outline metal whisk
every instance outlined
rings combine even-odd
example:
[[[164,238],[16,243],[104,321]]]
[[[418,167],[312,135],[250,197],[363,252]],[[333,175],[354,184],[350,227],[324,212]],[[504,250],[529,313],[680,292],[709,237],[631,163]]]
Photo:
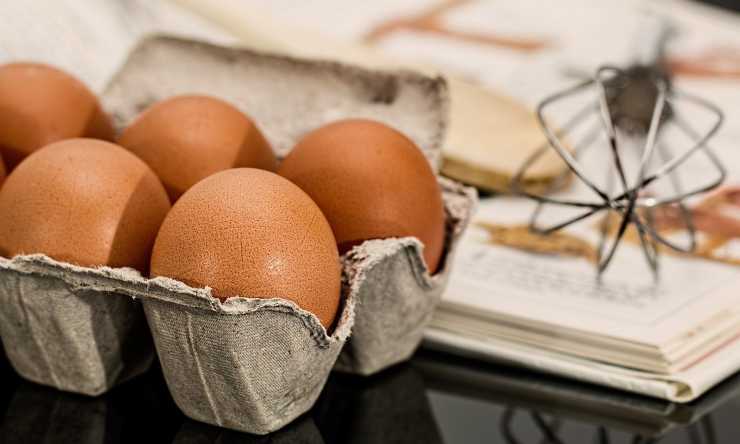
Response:
[[[545,99],[538,105],[536,113],[548,142],[534,153],[522,166],[513,179],[512,187],[514,192],[533,199],[538,203],[530,219],[530,230],[545,235],[598,214],[606,215],[600,224],[601,239],[597,249],[597,268],[599,275],[608,267],[629,225],[635,228],[646,259],[654,275],[658,274],[658,243],[682,252],[692,252],[696,247],[695,230],[684,199],[710,190],[720,185],[725,178],[726,172],[718,157],[707,145],[707,141],[716,133],[723,120],[723,114],[718,107],[699,97],[677,90],[672,84],[670,75],[662,63],[665,44],[671,29],[665,25],[661,30],[650,61],[636,64],[624,69],[612,66],[601,66],[592,77]],[[542,195],[524,190],[523,179],[531,168],[550,148],[554,150],[569,168],[553,181]],[[590,91],[594,96],[557,130],[545,120],[545,111],[555,104],[576,94]],[[701,184],[692,184],[687,189],[676,171],[697,153],[702,153],[712,165],[712,178]],[[661,235],[654,223],[655,211],[670,209],[682,219],[688,239],[686,246]],[[606,169],[607,186],[601,187],[591,179],[581,160],[585,152],[595,146],[608,149],[610,160]],[[548,195],[568,181],[571,173],[595,194],[595,199],[587,200],[560,198]],[[707,131],[697,131],[681,112],[682,106],[690,103],[704,110],[712,122]],[[541,223],[541,214],[546,205],[566,206],[579,210],[575,215],[549,225]],[[662,138],[665,128],[672,125],[691,140],[689,147],[677,153]],[[568,149],[562,140],[596,113],[599,121]],[[630,152],[639,162],[629,172],[624,157],[629,146],[623,146],[626,140],[639,143],[642,148]],[[669,191],[663,195],[655,195],[654,185],[664,178],[669,181]],[[604,134],[607,142],[602,146],[595,141]],[[612,224],[614,214],[619,222],[615,233]],[[658,159],[657,167],[649,170]],[[614,181],[620,187],[615,190]]]

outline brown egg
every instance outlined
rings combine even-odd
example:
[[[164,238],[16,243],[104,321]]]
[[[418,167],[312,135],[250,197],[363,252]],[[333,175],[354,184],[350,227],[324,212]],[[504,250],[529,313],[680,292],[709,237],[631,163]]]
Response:
[[[53,67],[32,63],[14,63],[0,66],[0,147],[7,166],[11,170],[24,158],[34,151],[52,142],[75,137],[87,137],[108,140],[114,140],[114,131],[111,122],[103,111],[97,99],[85,85],[73,77]]]
[[[299,186],[316,202],[329,221],[342,253],[367,239],[414,236],[424,244],[424,257],[431,273],[437,269],[444,243],[445,217],[440,189],[433,172],[425,157],[412,141],[399,132],[383,124],[368,120],[353,119],[336,122],[315,130],[304,137],[282,163],[279,173]]]
[[[235,296],[290,299],[301,307],[315,314],[326,328],[331,327],[336,315],[340,298],[340,266],[336,244],[329,225],[317,205],[298,187],[274,173],[250,168],[240,168],[216,173],[195,185],[178,200],[165,220],[157,237],[152,255],[151,270],[153,275],[171,277],[194,287],[212,287],[214,295],[222,299]]]
[[[112,143],[91,139],[70,139],[48,145],[26,158],[8,177],[0,192],[0,254],[6,257],[22,254],[43,253],[55,259],[85,266],[133,267],[146,272],[152,246],[158,230],[170,207],[164,187],[148,166],[126,150]]]
[[[221,100],[204,96],[179,96],[156,103],[145,111],[124,131],[118,142],[144,160],[162,180],[173,202],[196,182],[221,170],[239,167],[251,167],[274,171],[277,165],[275,156],[269,144],[252,121],[235,107]]]

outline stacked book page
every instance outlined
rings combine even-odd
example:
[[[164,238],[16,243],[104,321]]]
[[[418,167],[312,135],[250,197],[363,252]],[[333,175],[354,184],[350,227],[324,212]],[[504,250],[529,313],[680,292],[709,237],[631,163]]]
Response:
[[[465,354],[502,360],[544,371],[676,401],[692,400],[740,368],[740,275],[736,266],[717,261],[664,254],[661,260],[660,281],[652,282],[642,254],[636,245],[623,245],[601,281],[595,279],[594,265],[588,258],[564,256],[575,250],[588,250],[585,232],[580,238],[575,234],[547,253],[533,253],[511,246],[526,221],[505,220],[506,215],[520,216],[521,202],[503,198],[484,203],[460,250],[450,284],[426,337],[430,346]],[[501,244],[507,230],[511,238]]]

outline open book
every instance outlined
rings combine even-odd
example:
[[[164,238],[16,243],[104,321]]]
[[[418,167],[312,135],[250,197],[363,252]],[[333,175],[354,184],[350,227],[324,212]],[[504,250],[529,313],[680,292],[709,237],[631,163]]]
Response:
[[[515,218],[527,213],[526,203],[512,198],[486,200],[459,250],[449,285],[427,335],[429,344],[462,353],[512,361],[521,365],[677,401],[689,401],[740,368],[740,271],[737,266],[717,260],[663,254],[660,281],[653,281],[638,247],[625,241],[613,263],[600,281],[596,279],[593,262],[584,257],[563,256],[575,250],[565,237],[547,253],[529,253],[525,239],[521,248],[514,247],[517,236],[526,237],[522,223],[500,222],[506,214]],[[586,249],[584,238],[571,234],[578,248]]]
[[[693,255],[679,254],[663,247],[659,279],[653,279],[640,247],[637,232],[629,229],[612,263],[600,280],[596,278],[595,266],[601,214],[549,237],[540,237],[527,230],[534,204],[524,199],[503,196],[483,200],[477,216],[459,250],[448,289],[427,335],[429,345],[458,353],[506,361],[547,372],[681,402],[692,400],[740,368],[740,150],[736,149],[740,126],[740,26],[726,26],[712,17],[677,8],[670,17],[685,37],[669,48],[668,58],[697,61],[696,53],[722,47],[726,52],[714,51],[715,59],[704,58],[687,72],[683,64],[674,66],[676,87],[703,96],[717,104],[726,114],[724,129],[709,143],[728,168],[728,178],[721,188],[687,202],[697,229],[697,247]],[[609,161],[608,143],[603,135],[584,163],[586,172],[606,181]],[[705,183],[711,170],[700,154],[676,171],[684,185]],[[686,229],[667,214],[676,209],[667,208],[657,214],[659,232],[677,242],[686,241]],[[689,142],[669,130],[659,136],[675,155]],[[590,192],[576,180],[557,192],[558,197],[582,198]],[[705,128],[704,116],[697,109],[681,109],[686,120],[697,127]],[[547,207],[540,217],[554,222],[566,219],[566,209]],[[570,111],[550,117],[561,122]],[[641,145],[622,154],[641,153]]]

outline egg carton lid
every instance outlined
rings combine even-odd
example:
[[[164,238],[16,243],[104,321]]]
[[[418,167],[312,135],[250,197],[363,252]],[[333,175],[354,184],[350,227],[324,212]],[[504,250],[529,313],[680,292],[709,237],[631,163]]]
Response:
[[[425,154],[435,172],[439,171],[442,145],[447,123],[449,100],[447,85],[443,77],[432,77],[406,70],[373,70],[331,61],[298,58],[237,47],[228,47],[167,35],[151,35],[140,42],[132,51],[123,66],[112,79],[102,95],[103,106],[112,115],[116,129],[120,132],[145,109],[157,101],[181,94],[201,94],[216,97],[231,103],[254,120],[280,158],[284,157],[304,134],[329,122],[349,118],[365,118],[382,122],[402,132],[412,139]]]

